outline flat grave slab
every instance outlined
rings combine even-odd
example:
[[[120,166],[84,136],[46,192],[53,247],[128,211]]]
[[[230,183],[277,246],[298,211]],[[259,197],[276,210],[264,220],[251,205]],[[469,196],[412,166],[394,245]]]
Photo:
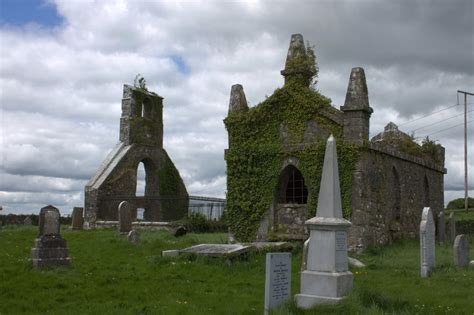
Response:
[[[192,254],[208,256],[215,257],[230,255],[237,255],[242,254],[248,252],[251,246],[247,246],[239,244],[200,244],[191,247],[180,250],[180,254],[186,253],[188,254]]]

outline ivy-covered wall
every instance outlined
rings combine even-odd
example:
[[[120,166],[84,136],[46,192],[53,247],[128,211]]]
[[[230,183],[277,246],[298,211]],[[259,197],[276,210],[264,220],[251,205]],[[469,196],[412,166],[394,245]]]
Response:
[[[291,157],[297,159],[309,193],[307,207],[310,216],[314,216],[316,208],[327,134],[331,133],[337,138],[344,216],[350,218],[350,209],[352,172],[358,155],[358,149],[349,143],[345,143],[342,138],[342,126],[321,113],[335,110],[330,104],[330,100],[315,90],[305,85],[287,83],[284,87],[278,89],[263,102],[247,111],[232,111],[224,121],[229,134],[230,146],[226,153],[227,171],[227,207],[229,222],[232,231],[240,240],[255,240],[257,230],[263,217],[273,202],[278,184],[278,180],[284,160]],[[310,138],[304,136],[308,134],[309,122],[316,122],[317,129]],[[283,126],[285,130],[283,135],[281,131]]]

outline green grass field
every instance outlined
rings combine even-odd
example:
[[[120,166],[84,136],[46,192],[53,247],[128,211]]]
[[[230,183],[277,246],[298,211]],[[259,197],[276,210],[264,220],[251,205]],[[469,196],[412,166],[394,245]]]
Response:
[[[116,230],[100,230],[75,232],[65,229],[61,233],[68,242],[70,256],[73,260],[72,267],[39,271],[30,267],[30,250],[37,232],[37,227],[3,227],[0,231],[0,314],[229,314],[263,314],[265,253],[251,253],[247,260],[229,261],[221,259],[182,257],[175,259],[161,257],[161,250],[181,248],[198,243],[226,243],[226,234],[190,234],[178,239],[165,232],[141,231],[141,243],[136,246],[129,244],[125,237],[117,235]],[[449,246],[437,247],[437,267],[432,277],[423,280],[419,276],[419,250],[417,241],[408,241],[381,248],[374,248],[357,257],[369,266],[364,269],[354,270],[354,291],[344,302],[336,306],[323,306],[304,312],[297,310],[293,303],[287,303],[273,314],[474,314],[474,269],[459,269],[452,267],[452,250]],[[292,290],[295,295],[299,289],[299,271],[301,264],[301,246],[293,252],[292,271]],[[471,236],[471,247],[474,240]]]

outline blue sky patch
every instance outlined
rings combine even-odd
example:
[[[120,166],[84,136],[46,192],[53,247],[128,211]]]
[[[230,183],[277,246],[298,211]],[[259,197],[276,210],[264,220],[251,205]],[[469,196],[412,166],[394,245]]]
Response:
[[[46,2],[45,0],[0,0],[0,24],[7,24],[17,26],[21,26],[30,23],[36,23],[48,27],[52,27],[60,25],[63,21],[62,17],[58,13],[54,5]]]
[[[170,56],[170,57],[173,62],[174,62],[178,69],[180,73],[185,74],[189,74],[190,72],[189,66],[187,65],[185,61],[181,56],[177,55],[174,55]]]

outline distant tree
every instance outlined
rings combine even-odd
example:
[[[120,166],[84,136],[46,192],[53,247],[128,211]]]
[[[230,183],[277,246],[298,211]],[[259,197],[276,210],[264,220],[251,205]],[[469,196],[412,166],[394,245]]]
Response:
[[[447,204],[446,208],[449,209],[464,209],[464,198],[458,198],[453,200],[452,200]],[[468,197],[468,208],[474,208],[474,198]]]

